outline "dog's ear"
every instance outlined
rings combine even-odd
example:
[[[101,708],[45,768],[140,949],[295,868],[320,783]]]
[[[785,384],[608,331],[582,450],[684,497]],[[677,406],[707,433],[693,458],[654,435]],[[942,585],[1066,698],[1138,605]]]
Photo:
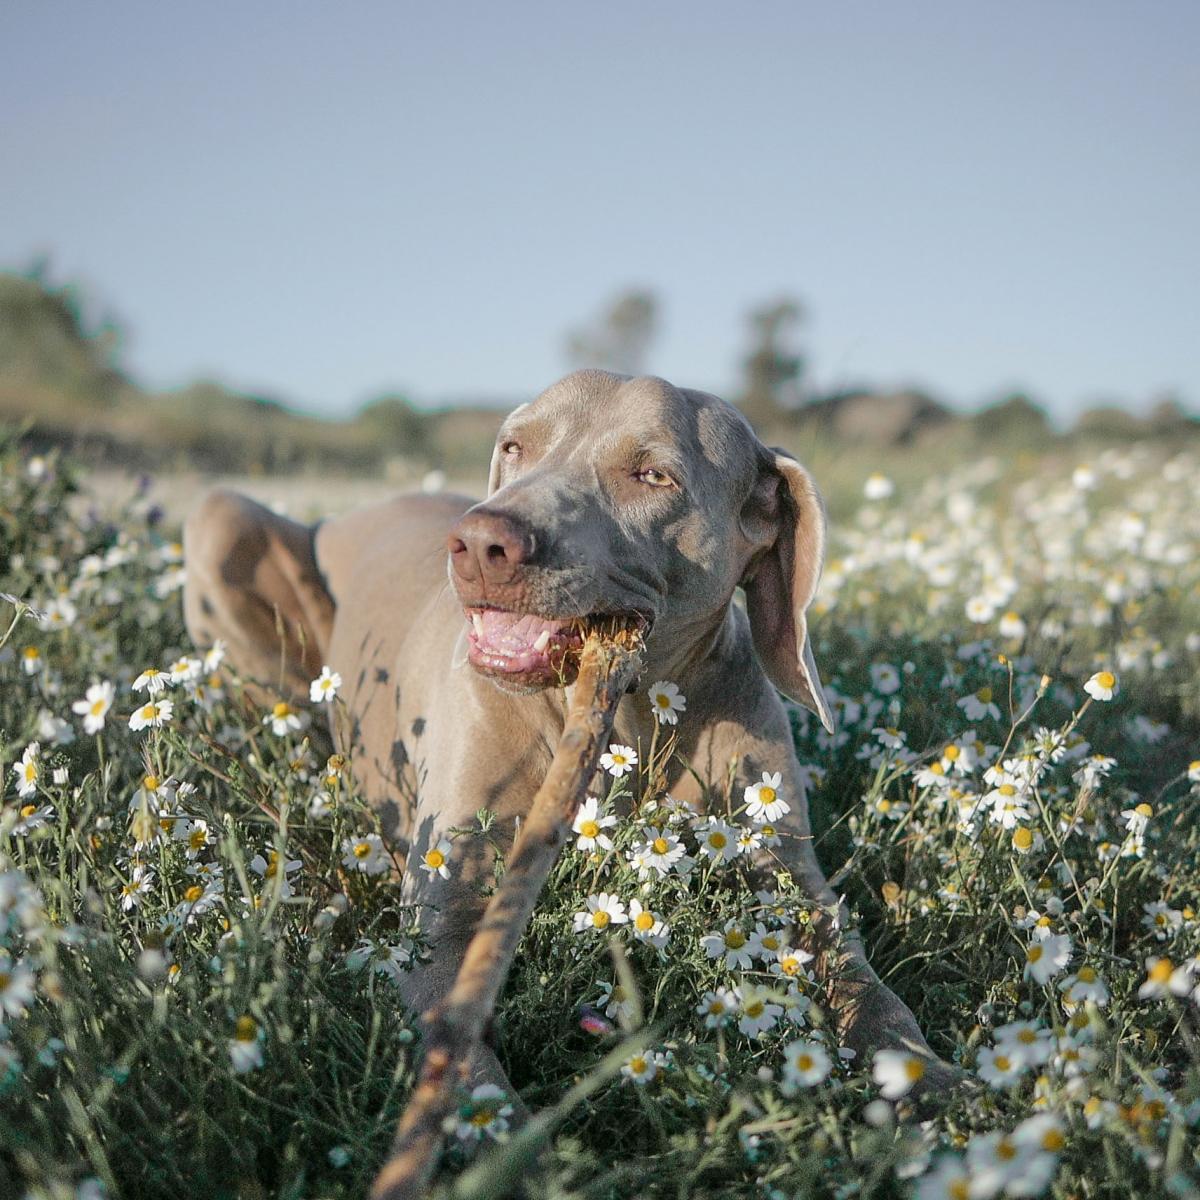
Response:
[[[490,465],[487,492],[489,499],[499,487],[501,461],[500,441],[498,440],[493,449]]]
[[[818,714],[826,730],[833,731],[832,716],[820,682],[807,633],[806,612],[816,592],[824,559],[825,521],[824,504],[808,472],[786,452],[766,449],[755,486],[742,511],[742,530],[752,542],[766,547],[754,556],[742,581],[755,648],[769,678],[781,692]]]

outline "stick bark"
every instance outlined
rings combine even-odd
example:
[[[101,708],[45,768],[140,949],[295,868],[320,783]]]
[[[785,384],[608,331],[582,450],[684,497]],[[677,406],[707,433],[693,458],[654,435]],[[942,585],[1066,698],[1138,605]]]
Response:
[[[445,1120],[454,1108],[456,1087],[468,1079],[469,1065],[483,1037],[521,937],[534,910],[538,896],[563,847],[575,815],[608,741],[617,705],[642,666],[638,649],[593,637],[585,643],[568,716],[550,766],[514,846],[505,873],[472,939],[452,988],[425,1016],[425,1053],[419,1080],[399,1125],[391,1153],[374,1182],[370,1200],[418,1200],[425,1195],[441,1147]]]

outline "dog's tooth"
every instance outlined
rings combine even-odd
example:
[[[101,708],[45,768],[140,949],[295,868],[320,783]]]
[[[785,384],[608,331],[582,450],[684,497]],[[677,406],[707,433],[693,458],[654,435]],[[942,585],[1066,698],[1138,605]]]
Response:
[[[483,624],[481,616],[478,612],[474,612],[471,616],[474,629],[477,636],[482,638],[484,634]]]
[[[539,653],[544,651],[550,639],[550,629],[544,629],[533,644],[533,649]]]

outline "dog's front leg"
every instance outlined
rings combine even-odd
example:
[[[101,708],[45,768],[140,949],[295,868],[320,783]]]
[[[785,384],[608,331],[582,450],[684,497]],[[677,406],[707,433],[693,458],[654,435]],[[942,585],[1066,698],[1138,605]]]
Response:
[[[776,696],[765,688],[763,693],[749,699],[738,720],[720,722],[704,750],[704,759],[711,764],[737,762],[734,808],[741,804],[745,788],[761,780],[763,772],[782,776],[778,794],[789,810],[773,822],[782,842],[776,849],[760,851],[754,862],[763,887],[774,886],[774,876],[782,867],[811,904],[809,921],[796,933],[802,947],[814,955],[814,966],[840,1039],[867,1063],[879,1048],[907,1049],[927,1060],[919,1091],[946,1086],[961,1077],[957,1069],[939,1060],[928,1045],[911,1010],[878,976],[869,963],[860,934],[850,926],[848,910],[829,886],[814,849],[807,805],[785,711]]]

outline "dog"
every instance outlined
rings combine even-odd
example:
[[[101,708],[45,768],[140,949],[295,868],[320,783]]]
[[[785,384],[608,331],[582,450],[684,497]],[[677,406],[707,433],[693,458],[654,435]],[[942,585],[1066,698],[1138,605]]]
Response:
[[[484,906],[480,884],[493,877],[494,840],[503,848],[545,774],[566,714],[571,655],[581,625],[602,618],[637,626],[644,634],[644,679],[674,681],[687,700],[667,784],[674,798],[703,809],[707,784],[726,780],[733,762],[739,789],[778,772],[790,810],[776,825],[783,844],[761,858],[764,884],[781,862],[814,906],[807,940],[841,1039],[862,1057],[881,1047],[906,1048],[926,1061],[926,1090],[957,1080],[957,1070],[934,1057],[909,1008],[878,979],[817,861],[783,693],[833,728],[807,632],[806,615],[818,585],[825,544],[824,506],[810,475],[792,456],[764,446],[736,407],[710,394],[676,387],[661,379],[586,370],[570,374],[506,417],[496,440],[484,502],[450,495],[400,497],[311,527],[295,523],[230,490],[211,492],[185,523],[185,615],[191,637],[203,647],[223,638],[232,664],[246,678],[279,682],[286,697],[301,700],[324,663],[342,674],[346,719],[335,732],[387,834],[407,860],[399,885],[402,902],[420,906],[433,954],[401,979],[404,1000],[421,1013],[448,991]],[[626,745],[649,745],[654,718],[644,695],[628,695],[617,708],[613,737]],[[483,808],[494,816],[491,835],[455,839],[449,878],[421,868],[425,855],[452,829],[469,828]],[[473,1067],[477,1080],[505,1081],[495,1056],[486,1047]]]

